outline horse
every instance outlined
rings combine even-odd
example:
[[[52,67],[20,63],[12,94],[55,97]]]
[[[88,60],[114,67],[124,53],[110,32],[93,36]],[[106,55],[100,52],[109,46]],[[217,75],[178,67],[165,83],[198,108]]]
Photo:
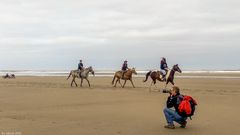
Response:
[[[117,82],[122,86],[120,87],[124,88],[127,80],[131,80],[130,81],[134,89],[135,87],[132,80],[132,74],[138,75],[137,74],[137,73],[135,69],[135,68],[130,69],[130,67],[124,74],[123,78],[122,76],[122,72],[124,71],[119,71],[115,72],[112,82],[112,86],[113,84],[115,88],[117,84]],[[123,85],[121,84],[120,79],[123,79],[125,81]],[[116,79],[115,86],[114,84],[115,78]]]
[[[78,70],[74,70],[70,71],[69,75],[67,79],[68,80],[72,74],[72,79],[73,77],[71,84],[71,88],[74,81],[75,84],[77,88],[77,82],[76,84],[75,78],[80,78],[81,80],[81,85],[80,85],[82,88],[83,79],[87,80],[89,86],[90,88],[90,83],[88,79],[89,73],[89,72],[93,73],[91,74],[94,75],[94,71],[92,67],[90,65],[90,67],[83,69],[83,71]]]
[[[2,78],[7,79],[7,78],[10,79],[15,79],[16,78],[14,74],[10,74],[9,76],[8,72],[5,76],[2,76]]]
[[[166,88],[169,82],[173,85],[175,84],[174,82],[174,78],[175,72],[179,72],[180,73],[182,72],[178,65],[179,64],[177,64],[173,66],[171,70],[168,71],[166,75],[166,79],[164,81],[162,73],[159,71],[149,71],[146,75],[146,77],[144,81],[142,82],[146,82],[147,81],[149,76],[151,77],[152,81],[152,82],[149,88],[149,91],[151,91],[151,87],[153,83],[156,87],[155,83],[156,85],[156,80],[161,81],[159,82],[163,82],[165,81],[166,83],[165,88]]]

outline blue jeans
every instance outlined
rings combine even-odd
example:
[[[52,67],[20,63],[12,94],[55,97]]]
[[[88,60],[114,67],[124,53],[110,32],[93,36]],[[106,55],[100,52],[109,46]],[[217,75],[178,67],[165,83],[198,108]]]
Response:
[[[174,125],[173,121],[174,121],[180,124],[184,122],[187,118],[185,117],[180,116],[177,112],[169,108],[165,108],[163,111],[165,115],[165,117],[167,121],[168,124],[170,125]]]

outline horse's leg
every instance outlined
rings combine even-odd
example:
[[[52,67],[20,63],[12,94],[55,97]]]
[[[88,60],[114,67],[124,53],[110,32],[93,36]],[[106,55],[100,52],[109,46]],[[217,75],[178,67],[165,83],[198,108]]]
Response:
[[[149,88],[149,92],[151,92],[151,88],[153,83],[153,81],[152,81]]]
[[[118,81],[121,87],[122,87],[122,85],[120,81],[120,78]]]
[[[71,86],[72,88],[73,82],[75,82],[75,77],[72,78]]]
[[[156,89],[156,77],[153,81],[153,83]]]
[[[83,79],[81,77],[81,86],[82,88]]]
[[[172,81],[171,82],[171,83],[174,87],[175,83]]]
[[[116,87],[118,79],[119,80],[121,79],[117,78],[115,82],[114,88],[115,87]]]
[[[157,89],[156,83],[154,83],[155,89]]]
[[[74,77],[74,82],[77,88],[77,84]]]
[[[165,90],[169,82],[168,80],[165,85]]]
[[[124,80],[124,84],[123,84],[122,88],[124,88],[127,80]]]
[[[130,79],[130,81],[132,84],[133,88],[135,88],[134,84],[133,83],[132,79]]]
[[[86,78],[87,81],[90,88],[90,83],[88,79]]]
[[[74,79],[72,79],[71,84],[71,88],[72,86]]]

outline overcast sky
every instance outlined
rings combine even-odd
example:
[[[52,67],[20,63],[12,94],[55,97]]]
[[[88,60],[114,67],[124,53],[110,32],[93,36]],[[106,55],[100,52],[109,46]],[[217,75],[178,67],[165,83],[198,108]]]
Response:
[[[96,69],[119,69],[123,60],[127,59],[129,62],[129,66],[133,66],[139,69],[155,69],[159,67],[159,61],[162,56],[166,57],[170,67],[171,65],[178,63],[182,69],[188,70],[209,69],[240,69],[240,13],[240,0],[37,0],[0,0],[0,69],[72,69],[77,68],[78,59],[83,59],[86,66],[92,65]]]

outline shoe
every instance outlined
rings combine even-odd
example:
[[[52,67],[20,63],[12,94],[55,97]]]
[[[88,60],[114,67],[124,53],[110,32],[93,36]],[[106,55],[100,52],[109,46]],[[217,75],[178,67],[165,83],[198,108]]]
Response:
[[[187,121],[184,121],[182,122],[180,127],[183,128],[185,128],[187,124]]]
[[[173,125],[165,125],[164,128],[173,129],[175,129],[175,126]]]

